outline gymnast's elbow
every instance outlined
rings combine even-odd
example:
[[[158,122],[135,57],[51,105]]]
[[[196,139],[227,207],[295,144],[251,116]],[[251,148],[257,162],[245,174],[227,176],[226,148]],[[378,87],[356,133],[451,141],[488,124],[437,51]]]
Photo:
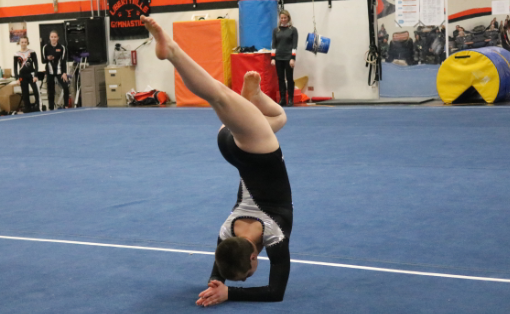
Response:
[[[284,298],[285,290],[281,290],[279,291],[275,290],[271,290],[269,294],[269,302],[279,302],[283,301]]]

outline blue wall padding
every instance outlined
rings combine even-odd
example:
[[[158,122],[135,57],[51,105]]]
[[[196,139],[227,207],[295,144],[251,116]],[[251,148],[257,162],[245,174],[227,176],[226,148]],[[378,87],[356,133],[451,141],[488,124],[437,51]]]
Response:
[[[471,49],[470,50],[476,51],[484,55],[492,61],[498,72],[500,80],[500,86],[498,94],[496,98],[495,102],[502,101],[510,99],[510,52],[505,49],[498,47],[483,47],[485,48]]]
[[[272,33],[273,29],[277,26],[278,14],[277,0],[241,0],[239,3],[239,18],[240,46],[245,47],[255,46],[257,50],[264,48],[271,49]]]

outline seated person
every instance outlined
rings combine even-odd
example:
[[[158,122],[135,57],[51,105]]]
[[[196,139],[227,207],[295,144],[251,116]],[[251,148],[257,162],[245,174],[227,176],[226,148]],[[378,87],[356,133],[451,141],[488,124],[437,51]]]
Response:
[[[460,30],[458,35],[455,41],[456,41],[457,48],[460,50],[471,48],[471,46],[474,43],[471,34],[467,34],[462,30]]]
[[[411,38],[409,38],[409,32],[405,31],[403,32],[397,32],[392,35],[392,41],[390,42],[388,54],[387,62],[392,62],[395,60],[403,60],[409,65],[414,64],[414,49],[413,42]]]
[[[379,41],[379,48],[381,56],[382,59],[384,60],[388,58],[389,45],[388,42],[388,38],[387,36],[383,38],[382,41]]]
[[[496,18],[493,18],[493,21],[492,19],[489,25],[486,29],[488,30],[492,28],[494,29],[498,29],[498,23]]]
[[[414,49],[414,60],[416,64],[421,64],[424,60],[424,49],[425,41],[418,32],[415,34]]]
[[[458,36],[460,31],[463,31],[464,33],[466,32],[464,28],[459,25],[456,25],[456,30],[453,31],[453,35],[454,41]]]
[[[496,46],[499,42],[499,33],[498,29],[494,28],[494,25],[490,25],[492,26],[487,30],[484,32],[485,42],[487,42],[487,46]]]

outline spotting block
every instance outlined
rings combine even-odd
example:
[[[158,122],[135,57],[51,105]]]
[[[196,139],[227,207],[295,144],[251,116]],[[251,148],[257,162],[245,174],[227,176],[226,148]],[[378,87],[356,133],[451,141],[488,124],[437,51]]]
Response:
[[[486,47],[482,48],[465,50],[455,53],[445,60],[439,69],[436,83],[439,96],[446,103],[452,103],[468,89],[473,87],[487,103],[491,103],[508,100],[510,99],[510,52],[505,49],[498,47]]]
[[[216,20],[207,20],[176,22],[173,23],[173,40],[194,60],[214,78],[231,88],[231,71],[230,56],[233,49],[237,46],[236,27],[235,20],[231,19],[220,19]],[[195,95],[185,86],[179,73],[175,70],[175,82],[176,106],[191,106],[206,107],[210,105],[203,99]]]
[[[243,85],[245,73],[249,71],[257,71],[261,76],[261,91],[267,95],[272,99],[276,101],[276,95],[278,88],[278,82],[275,67],[271,65],[271,53],[234,53],[231,55],[232,77],[232,90],[240,94]]]

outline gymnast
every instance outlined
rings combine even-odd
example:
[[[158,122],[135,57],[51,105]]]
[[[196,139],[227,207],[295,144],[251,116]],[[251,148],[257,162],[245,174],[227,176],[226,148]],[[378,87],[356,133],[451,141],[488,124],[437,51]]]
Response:
[[[38,71],[38,59],[35,51],[28,48],[29,40],[27,36],[21,36],[18,43],[21,47],[20,51],[16,52],[14,56],[14,68],[15,78],[18,80],[22,90],[22,98],[24,103],[23,112],[27,113],[39,110],[40,100],[39,90],[36,83],[38,79],[37,75]],[[35,98],[35,105],[30,104],[30,97],[29,86],[31,87]]]
[[[194,94],[208,101],[223,124],[218,135],[218,144],[220,151],[226,160],[238,169],[241,178],[236,203],[231,213],[220,229],[214,264],[208,284],[208,288],[200,293],[196,304],[205,307],[215,305],[228,300],[235,301],[279,301],[283,300],[290,270],[289,239],[292,227],[293,211],[290,185],[282,152],[275,134],[279,130],[285,125],[287,118],[284,110],[260,90],[260,75],[256,72],[246,72],[244,80],[241,96],[213,78],[184,52],[152,18],[142,16],[141,20],[156,40],[156,56],[161,60],[165,59],[171,62],[182,78],[185,84]],[[254,274],[257,268],[257,257],[265,246],[270,262],[269,282],[267,286],[246,288],[226,286],[224,280],[243,281]]]

